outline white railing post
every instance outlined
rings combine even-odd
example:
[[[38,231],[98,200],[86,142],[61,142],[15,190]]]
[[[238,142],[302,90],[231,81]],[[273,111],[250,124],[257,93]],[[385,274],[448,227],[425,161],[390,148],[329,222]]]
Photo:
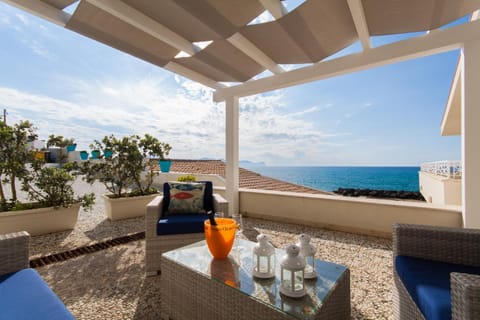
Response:
[[[457,160],[445,160],[443,161],[428,162],[421,164],[420,171],[428,173],[435,175],[446,177],[452,179],[462,179],[462,168],[461,161]]]

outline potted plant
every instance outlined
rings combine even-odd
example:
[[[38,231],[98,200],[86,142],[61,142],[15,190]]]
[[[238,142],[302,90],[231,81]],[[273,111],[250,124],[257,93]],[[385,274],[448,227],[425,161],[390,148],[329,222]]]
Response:
[[[142,140],[142,144],[139,146],[143,148],[143,152],[151,159],[157,157],[161,172],[169,172],[171,165],[171,160],[165,158],[165,156],[168,156],[171,150],[171,146],[166,143],[160,142],[155,138],[149,134],[145,134],[144,138]]]
[[[159,155],[165,154],[165,150],[170,150],[170,146],[147,134],[142,138],[136,134],[118,139],[113,135],[104,137],[102,141],[95,141],[91,147],[100,150],[104,155],[107,150],[112,150],[112,156],[106,157],[101,162],[89,161],[82,164],[82,171],[87,182],[92,183],[97,180],[104,184],[109,193],[103,196],[105,203],[105,209],[107,216],[110,220],[116,220],[140,216],[144,215],[145,207],[157,194],[158,190],[152,187],[154,176],[158,174],[150,164],[148,157],[154,154]]]
[[[1,147],[2,155],[0,163],[2,181],[10,182],[12,190],[12,199],[6,199],[0,184],[0,233],[5,233],[25,230],[34,235],[73,229],[76,223],[80,205],[90,209],[94,201],[94,194],[86,194],[78,198],[74,194],[72,184],[75,179],[75,163],[67,164],[62,168],[44,167],[44,161],[34,160],[31,152],[29,157],[23,154],[21,146],[25,146],[24,133],[33,132],[34,128],[27,121],[19,124],[8,128],[4,125],[0,129],[2,137]],[[27,193],[31,202],[25,203],[19,202],[16,196],[16,187],[12,182],[12,175],[2,176],[6,173],[11,173],[12,163],[16,164],[16,178],[22,181],[22,190]],[[19,147],[13,158],[4,157],[4,150],[14,149],[18,142]]]
[[[91,159],[100,159],[100,150],[92,150],[91,153]]]
[[[84,150],[83,150],[81,151],[80,152],[80,156],[81,160],[88,160],[88,156],[89,156],[88,152]]]

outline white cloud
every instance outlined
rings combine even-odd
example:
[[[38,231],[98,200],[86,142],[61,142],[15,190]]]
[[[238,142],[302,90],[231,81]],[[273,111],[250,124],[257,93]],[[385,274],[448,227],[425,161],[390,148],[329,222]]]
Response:
[[[54,57],[53,56],[49,50],[47,49],[39,42],[37,40],[24,38],[23,40],[22,38],[22,43],[27,47],[31,49],[34,53],[44,58],[48,59],[52,59]]]
[[[0,87],[0,107],[9,109],[9,122],[16,122],[22,119],[30,119],[38,128],[39,138],[46,139],[51,133],[75,138],[80,148],[86,148],[94,140],[113,133],[118,136],[149,133],[172,145],[173,149],[171,154],[172,158],[225,158],[225,108],[223,103],[217,104],[212,102],[210,89],[189,80],[177,79],[178,85],[171,88],[171,79],[107,79],[89,82],[72,78],[62,84],[72,93],[69,101],[41,95],[36,95],[10,88]],[[291,159],[297,154],[305,154],[305,159],[319,155],[311,149],[325,147],[333,144],[328,140],[333,136],[317,130],[312,123],[284,112],[286,107],[283,102],[283,91],[276,91],[267,95],[259,95],[243,98],[240,102],[240,120],[241,158],[267,162],[273,164]],[[302,113],[313,112],[322,108],[313,106]]]
[[[319,106],[313,106],[303,110],[297,112],[286,114],[285,117],[296,117],[303,116],[307,114],[313,113],[325,110],[330,108],[334,105],[332,104],[325,104],[327,105]]]
[[[9,16],[4,13],[5,12],[0,11],[0,25],[10,26],[11,24],[11,20]]]
[[[28,26],[30,25],[30,21],[29,20],[24,14],[18,13],[14,15],[16,16],[16,17],[23,25]]]

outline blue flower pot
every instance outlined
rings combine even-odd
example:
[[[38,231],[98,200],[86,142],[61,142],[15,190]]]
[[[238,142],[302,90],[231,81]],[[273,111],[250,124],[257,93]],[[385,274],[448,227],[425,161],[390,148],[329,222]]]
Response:
[[[99,159],[100,157],[100,151],[98,150],[93,150],[91,153],[91,158],[94,159]]]
[[[171,160],[158,160],[161,172],[165,172],[165,173],[170,171],[171,164]]]
[[[105,150],[104,153],[104,158],[107,159],[111,158],[113,154],[113,151],[111,150]]]
[[[81,150],[80,155],[81,160],[88,160],[88,152],[84,151],[82,151]]]
[[[76,144],[69,144],[71,145],[67,145],[66,150],[67,148],[67,152],[70,152],[75,151],[76,147]]]

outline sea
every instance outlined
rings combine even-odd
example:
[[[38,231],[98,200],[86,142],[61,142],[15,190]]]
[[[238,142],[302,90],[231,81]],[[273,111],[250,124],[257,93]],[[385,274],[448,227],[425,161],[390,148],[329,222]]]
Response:
[[[420,167],[409,166],[405,167],[389,167],[355,166],[351,167],[345,166],[326,166],[304,167],[287,167],[265,166],[254,166],[247,169],[266,176],[325,191],[334,191],[340,188],[371,189],[380,190],[410,191],[419,192],[419,181],[418,174]]]

